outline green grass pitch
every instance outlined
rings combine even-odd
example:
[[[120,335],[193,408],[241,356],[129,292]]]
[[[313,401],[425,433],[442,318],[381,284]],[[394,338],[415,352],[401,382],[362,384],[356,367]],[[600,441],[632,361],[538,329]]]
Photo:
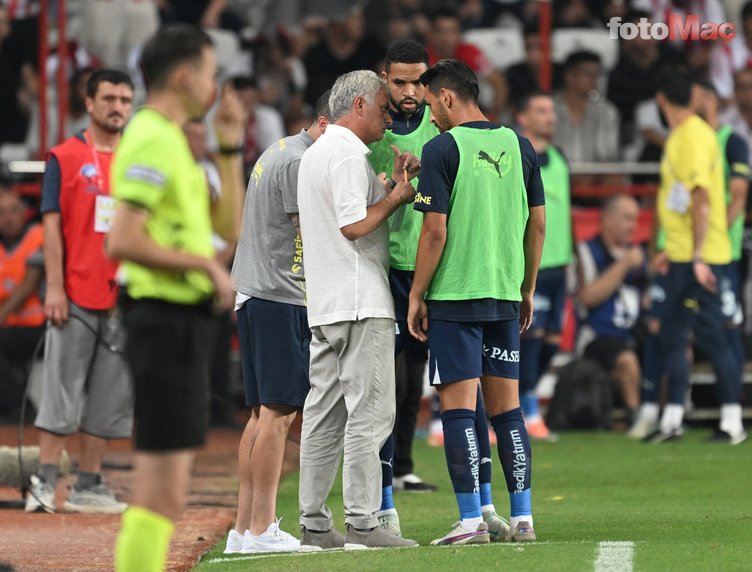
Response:
[[[224,539],[195,568],[203,572],[254,570],[274,571],[315,570],[387,570],[439,572],[443,570],[592,571],[600,541],[630,541],[634,543],[634,571],[752,571],[752,445],[749,441],[737,447],[705,443],[709,429],[694,429],[680,443],[649,445],[627,441],[621,433],[565,433],[559,443],[533,443],[533,506],[538,543],[523,545],[494,543],[486,546],[452,547],[429,547],[430,541],[446,533],[458,516],[442,450],[430,448],[420,439],[415,444],[416,473],[441,488],[434,494],[395,493],[404,536],[416,539],[422,546],[414,549],[286,555],[253,555],[223,556]],[[297,478],[294,474],[281,484],[277,510],[284,530],[298,535]],[[494,500],[498,513],[508,516],[508,498],[498,458],[494,453]],[[344,532],[340,481],[336,482],[330,498],[336,526]]]

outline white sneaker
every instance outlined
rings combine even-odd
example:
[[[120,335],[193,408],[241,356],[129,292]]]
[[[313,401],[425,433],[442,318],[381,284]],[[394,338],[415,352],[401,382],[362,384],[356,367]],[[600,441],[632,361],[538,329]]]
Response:
[[[626,431],[625,435],[628,439],[637,440],[642,440],[656,432],[658,429],[658,420],[655,418],[638,414],[638,417],[628,430]]]
[[[31,475],[30,480],[30,486],[26,497],[25,512],[45,511],[51,513],[55,513],[55,489],[45,481],[36,475]]]
[[[69,512],[88,513],[117,514],[123,513],[127,508],[127,503],[118,501],[108,486],[99,478],[97,484],[90,488],[78,491],[75,486],[71,488],[70,494],[64,504],[64,509]]]
[[[379,525],[383,528],[391,532],[398,537],[402,538],[402,535],[399,517],[396,509],[389,509],[382,511],[378,511],[377,516],[379,521]]]
[[[229,532],[225,549],[223,554],[241,554],[245,553],[243,550],[244,535],[242,535],[233,529]],[[246,535],[250,536],[250,532],[246,530],[245,533]]]
[[[491,541],[506,542],[510,540],[511,534],[511,528],[509,522],[503,518],[494,511],[484,512],[482,515],[484,521],[488,526],[488,530]]]
[[[271,523],[265,532],[257,536],[248,533],[248,543],[244,537],[243,550],[250,552],[294,552],[300,550],[300,541],[288,533],[279,528],[280,519],[276,519],[273,523]]]

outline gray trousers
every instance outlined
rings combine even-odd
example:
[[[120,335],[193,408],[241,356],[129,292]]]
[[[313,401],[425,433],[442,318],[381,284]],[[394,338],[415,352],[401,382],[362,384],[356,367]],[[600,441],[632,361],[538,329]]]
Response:
[[[379,452],[393,428],[395,413],[395,376],[394,361],[395,327],[393,319],[368,318],[360,321],[342,322],[312,328],[310,379],[311,388],[304,405],[300,459],[300,523],[309,530],[326,531],[332,527],[332,514],[326,503],[344,450],[343,481],[343,496],[346,522],[356,528],[369,528],[378,526],[377,512],[381,502],[381,466]]]

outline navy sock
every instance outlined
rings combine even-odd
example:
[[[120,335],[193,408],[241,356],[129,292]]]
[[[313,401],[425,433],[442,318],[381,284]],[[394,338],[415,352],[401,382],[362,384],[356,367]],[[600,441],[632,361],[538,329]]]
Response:
[[[643,355],[643,379],[641,385],[641,403],[658,403],[660,394],[661,382],[664,371],[664,358],[659,336],[656,334],[647,335],[644,346]]]
[[[521,409],[517,408],[510,411],[492,417],[491,421],[497,436],[498,450],[510,497],[511,517],[531,515],[531,488],[532,458],[529,438],[524,423]]]
[[[382,500],[380,510],[386,510],[395,508],[392,495],[393,475],[394,439],[393,435],[390,434],[380,451],[379,456],[381,460],[382,476]]]
[[[539,337],[530,337],[520,339],[519,385],[519,391],[520,395],[526,394],[534,391],[537,384],[540,373],[539,365],[540,363],[541,350],[543,346],[543,340]]]
[[[479,482],[480,488],[481,506],[485,506],[493,504],[491,493],[492,471],[492,454],[488,431],[488,422],[481,391],[479,386],[476,403],[475,420],[475,427],[478,445],[480,459],[479,472]]]
[[[480,454],[475,429],[476,415],[475,411],[466,409],[454,409],[445,411],[441,415],[443,425],[444,437],[444,445],[447,464],[460,512],[460,519],[478,518],[482,516],[479,489],[479,476]]]
[[[544,341],[540,350],[539,371],[539,377],[546,373],[554,356],[558,353],[560,347],[560,343],[549,343]]]

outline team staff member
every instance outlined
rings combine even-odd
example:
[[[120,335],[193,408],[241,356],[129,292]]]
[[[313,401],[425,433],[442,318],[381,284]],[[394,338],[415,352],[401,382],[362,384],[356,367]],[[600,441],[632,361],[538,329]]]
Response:
[[[536,92],[526,97],[520,107],[517,118],[523,136],[529,139],[537,154],[546,196],[546,239],[543,247],[534,300],[534,320],[530,330],[522,335],[520,357],[520,398],[526,426],[531,438],[545,440],[554,438],[540,414],[535,389],[540,378],[547,370],[551,360],[558,351],[561,341],[562,320],[566,291],[566,270],[573,259],[569,166],[561,153],[551,142],[555,128],[556,118],[552,96],[546,93]]]
[[[478,107],[478,82],[471,69],[457,60],[441,60],[421,76],[433,120],[443,133],[423,148],[421,190],[414,207],[424,213],[413,284],[409,300],[408,325],[411,333],[422,341],[428,340],[433,382],[438,379],[446,458],[460,510],[460,522],[444,537],[434,540],[433,544],[489,543],[488,525],[483,521],[477,469],[473,465],[479,454],[475,426],[476,395],[479,382],[494,431],[511,501],[511,540],[535,541],[531,508],[531,468],[530,445],[519,402],[518,383],[520,333],[528,329],[532,323],[535,282],[545,234],[544,196],[537,157],[529,141],[488,120]]]
[[[329,120],[328,91],[317,102],[313,123],[298,134],[280,140],[265,151],[252,169],[244,207],[242,231],[231,275],[238,291],[236,305],[247,404],[253,410],[240,442],[238,508],[235,528],[229,532],[225,553],[294,551],[299,549],[299,541],[280,529],[276,518],[276,498],[288,434],[297,413],[302,410],[309,389],[310,333],[306,313],[305,277],[302,262],[302,248],[297,201],[298,172],[303,154],[324,132]]]
[[[720,430],[728,434],[728,443],[737,444],[745,440],[740,402],[741,376],[731,349],[725,341],[723,325],[725,321],[718,285],[723,276],[721,267],[731,262],[731,248],[728,233],[722,154],[716,135],[712,128],[694,113],[691,107],[692,81],[686,71],[675,70],[662,81],[656,98],[672,132],[667,140],[661,165],[661,182],[658,198],[658,212],[665,235],[665,251],[669,264],[660,334],[669,386],[668,402],[661,417],[658,431],[651,440],[661,442],[680,438],[683,431],[684,400],[689,376],[689,365],[686,351],[689,341],[689,331],[693,323],[697,344],[711,360],[718,385],[722,412]]]
[[[134,117],[127,130],[113,166],[114,195],[119,200],[108,245],[109,254],[124,261],[130,302],[126,317],[128,336],[126,352],[133,376],[136,399],[135,466],[133,505],[124,515],[116,549],[115,567],[120,571],[163,570],[174,522],[182,511],[195,449],[205,442],[208,408],[208,361],[211,344],[205,342],[212,320],[212,305],[230,309],[234,300],[234,287],[224,266],[213,257],[212,225],[224,240],[237,241],[238,196],[229,190],[235,188],[227,178],[240,168],[238,143],[242,134],[242,112],[234,90],[224,89],[214,124],[221,147],[218,162],[224,193],[210,208],[205,174],[192,157],[182,126],[187,121],[204,115],[215,98],[216,56],[209,36],[190,26],[179,25],[161,29],[143,48],[141,67],[148,93],[147,106]]]
[[[44,313],[51,324],[46,333],[43,394],[35,425],[39,429],[40,469],[33,475],[25,509],[29,511],[43,510],[53,513],[58,461],[68,435],[81,432],[81,451],[78,479],[64,504],[67,511],[121,513],[127,506],[118,502],[100,477],[101,463],[108,439],[131,437],[133,398],[126,365],[121,353],[123,333],[115,311],[118,292],[115,276],[118,265],[105,256],[104,246],[115,204],[110,195],[110,165],[122,131],[131,114],[133,87],[128,75],[115,70],[101,70],[93,73],[87,84],[86,108],[90,118],[89,128],[51,149],[43,180],[41,210],[43,214],[45,271],[47,282]]]
[[[389,282],[395,306],[396,328],[395,359],[404,353],[405,375],[397,375],[395,428],[380,453],[382,464],[382,501],[380,515],[381,525],[390,526],[399,532],[399,520],[392,497],[392,476],[395,481],[395,488],[408,491],[431,492],[436,490],[435,486],[424,482],[413,473],[412,449],[420,400],[422,396],[426,348],[409,335],[406,324],[408,292],[411,286],[422,216],[409,205],[403,205],[389,218],[390,236],[389,242],[390,252]],[[404,40],[394,44],[387,51],[384,70],[381,75],[389,90],[391,124],[384,133],[384,138],[370,145],[369,161],[377,173],[390,173],[388,184],[393,187],[404,175],[395,168],[395,148],[401,152],[409,152],[419,157],[424,144],[438,134],[438,130],[430,121],[430,113],[425,112],[425,89],[420,82],[420,76],[428,67],[428,53],[423,45],[413,40]],[[413,181],[417,189],[418,178]]]
[[[394,309],[387,277],[389,254],[387,218],[400,206],[412,202],[415,193],[409,182],[401,181],[389,192],[367,161],[368,144],[381,139],[390,120],[386,85],[372,71],[358,70],[339,77],[332,88],[329,103],[332,121],[325,133],[304,153],[299,172],[298,197],[308,299],[308,320],[311,327],[310,391],[305,401],[301,443],[300,501],[301,551],[340,547],[361,548],[416,546],[414,541],[400,538],[394,531],[379,525],[378,516],[381,494],[379,451],[392,430],[395,412],[394,346],[395,336]],[[343,454],[343,495],[347,528],[346,539],[333,528],[331,514],[326,502]],[[399,160],[410,170],[409,156]]]
[[[39,295],[39,288],[43,279],[43,259],[42,255],[43,229],[40,224],[26,222],[24,203],[19,195],[7,188],[0,181],[0,416],[10,415],[15,416],[20,412],[25,384],[21,379],[20,373],[25,370],[44,331],[45,319],[43,305]]]

